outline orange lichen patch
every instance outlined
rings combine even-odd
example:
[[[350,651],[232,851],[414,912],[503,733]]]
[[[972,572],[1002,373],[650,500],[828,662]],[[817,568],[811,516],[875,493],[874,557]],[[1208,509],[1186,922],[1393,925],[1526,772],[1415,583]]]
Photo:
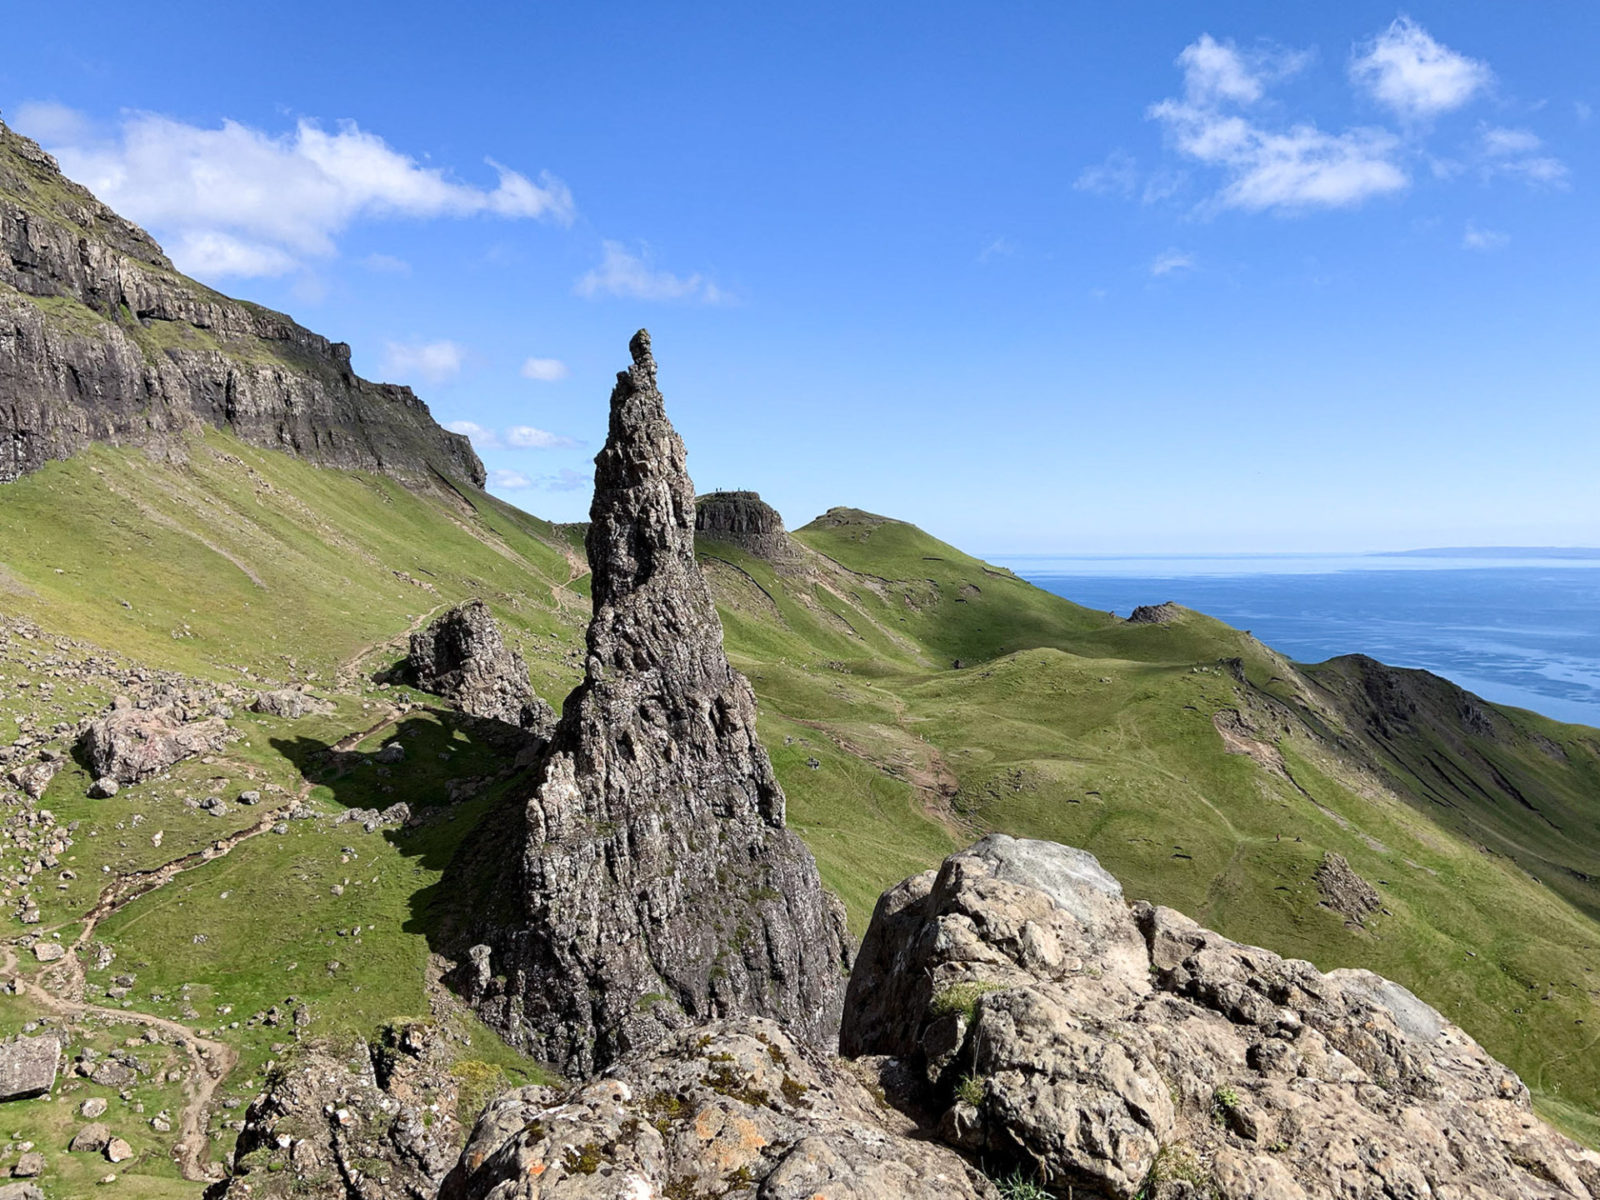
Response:
[[[541,1176],[547,1169],[547,1164],[540,1162],[530,1162],[527,1168],[527,1174],[534,1177]]]
[[[759,1125],[749,1118],[730,1113],[717,1106],[708,1106],[697,1113],[693,1120],[694,1134],[707,1144],[704,1150],[719,1171],[732,1171],[751,1162],[768,1143]]]

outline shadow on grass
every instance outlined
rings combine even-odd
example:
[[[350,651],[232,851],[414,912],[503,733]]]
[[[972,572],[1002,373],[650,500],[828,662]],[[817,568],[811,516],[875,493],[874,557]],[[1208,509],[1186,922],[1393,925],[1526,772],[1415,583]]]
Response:
[[[404,931],[424,935],[432,951],[454,956],[460,952],[464,932],[479,929],[497,906],[506,852],[517,845],[510,822],[519,821],[520,805],[511,799],[538,743],[517,727],[431,706],[357,748],[347,749],[307,736],[273,738],[270,744],[314,784],[310,801],[319,809],[365,814],[368,820],[402,802],[410,812],[399,824],[381,824],[381,835],[403,855],[439,878],[411,895]],[[402,748],[397,761],[380,762],[380,753],[394,744]],[[366,820],[353,816],[352,835],[362,832]]]

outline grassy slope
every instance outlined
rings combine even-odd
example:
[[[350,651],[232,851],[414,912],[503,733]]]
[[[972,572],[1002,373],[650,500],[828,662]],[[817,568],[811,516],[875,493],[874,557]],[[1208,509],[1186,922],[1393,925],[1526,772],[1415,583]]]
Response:
[[[1132,626],[1049,595],[900,523],[839,509],[795,535],[813,552],[803,573],[784,573],[721,542],[701,545],[735,662],[753,678],[761,703],[761,730],[790,799],[790,815],[861,930],[878,891],[992,828],[1087,846],[1137,895],[1173,905],[1230,935],[1328,966],[1365,965],[1408,983],[1523,1072],[1549,1110],[1580,1130],[1600,1104],[1600,1060],[1585,1051],[1595,1024],[1600,930],[1572,896],[1543,887],[1496,842],[1404,788],[1408,766],[1362,760],[1326,688],[1244,634],[1194,613],[1166,626]],[[430,611],[469,595],[484,595],[527,657],[539,691],[557,704],[578,674],[586,587],[571,563],[581,540],[480,494],[421,498],[381,478],[319,469],[210,434],[180,463],[153,462],[138,452],[97,449],[0,489],[0,609],[148,662],[215,678],[309,679],[318,687],[346,679],[335,715],[290,723],[241,716],[247,736],[218,764],[191,764],[109,801],[86,801],[81,769],[62,772],[45,803],[102,835],[77,839],[72,886],[41,896],[47,926],[85,910],[104,867],[149,867],[251,818],[246,809],[219,821],[181,803],[247,777],[292,789],[313,749],[359,727],[384,698],[364,677],[399,653],[394,639]],[[434,884],[462,834],[496,799],[493,787],[447,820],[404,835],[308,821],[253,840],[120,913],[97,930],[137,972],[140,1007],[179,1016],[181,995],[210,1024],[297,996],[327,1031],[357,1031],[426,1009],[420,985]],[[409,716],[404,780],[353,766],[312,793],[320,809],[438,801],[448,778],[490,771],[496,755],[449,713]],[[1511,714],[1570,751],[1565,764],[1513,741],[1486,752],[1567,820],[1594,813],[1582,732]],[[1378,886],[1388,910],[1357,931],[1320,905],[1309,875],[1330,848]],[[1248,712],[1284,756],[1284,774],[1225,750],[1211,717],[1222,708]],[[244,1053],[237,1095],[273,1051],[269,1030],[221,1030]],[[1520,817],[1483,800],[1505,843],[1516,839]],[[1537,853],[1556,861],[1571,848],[1545,837]],[[105,697],[81,695],[61,702],[91,709]],[[0,715],[39,704],[12,696]],[[166,829],[160,851],[142,833]],[[1218,660],[1238,659],[1246,683]]]

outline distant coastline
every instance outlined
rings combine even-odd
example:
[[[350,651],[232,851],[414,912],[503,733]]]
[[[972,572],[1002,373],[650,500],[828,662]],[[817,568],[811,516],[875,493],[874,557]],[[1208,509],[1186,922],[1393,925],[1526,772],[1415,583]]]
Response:
[[[1537,547],[1491,546],[1487,547],[1450,547],[1426,548],[1397,551],[1373,552],[1376,557],[1471,558],[1514,559],[1600,559],[1600,547]]]

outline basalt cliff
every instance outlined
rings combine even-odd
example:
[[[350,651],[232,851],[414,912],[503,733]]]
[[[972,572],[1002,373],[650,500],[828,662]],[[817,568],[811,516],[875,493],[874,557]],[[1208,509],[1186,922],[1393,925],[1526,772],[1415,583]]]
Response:
[[[180,434],[208,426],[223,428],[251,444],[290,452],[323,465],[382,471],[414,483],[431,484],[441,477],[482,486],[485,471],[465,438],[437,426],[424,403],[407,387],[368,382],[351,371],[349,346],[310,332],[282,314],[223,296],[179,273],[151,237],[62,175],[55,161],[32,142],[0,124],[0,481],[11,480],[96,443],[172,447]]]
[[[505,881],[518,898],[505,926],[477,947],[468,989],[483,1012],[514,1041],[570,1073],[587,1076],[696,1022],[739,1014],[776,1018],[804,1043],[826,1048],[834,1042],[849,951],[842,909],[823,893],[813,856],[785,825],[785,798],[757,735],[754,696],[748,681],[727,662],[717,611],[694,554],[695,499],[682,444],[666,415],[647,332],[631,340],[632,366],[620,374],[611,397],[609,438],[598,456],[587,546],[593,603],[583,681],[568,698],[545,756],[534,770],[513,842],[521,850]]]

